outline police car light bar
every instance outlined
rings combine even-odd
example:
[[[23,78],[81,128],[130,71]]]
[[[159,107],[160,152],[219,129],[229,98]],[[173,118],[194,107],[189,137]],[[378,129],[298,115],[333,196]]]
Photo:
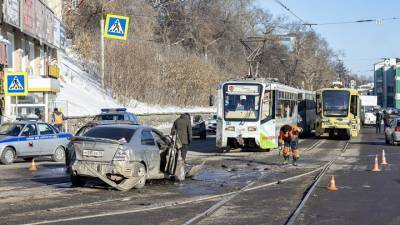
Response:
[[[105,108],[101,109],[102,114],[103,113],[112,112],[124,112],[128,109],[124,108]]]

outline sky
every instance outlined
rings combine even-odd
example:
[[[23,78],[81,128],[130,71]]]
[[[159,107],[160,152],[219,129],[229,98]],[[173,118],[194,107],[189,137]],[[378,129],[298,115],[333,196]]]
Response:
[[[335,52],[340,51],[344,53],[342,59],[347,67],[353,72],[368,77],[373,77],[373,64],[381,60],[381,58],[400,57],[400,20],[394,20],[390,21],[383,21],[383,24],[369,23],[362,23],[320,26],[313,26],[313,29],[322,37],[326,39],[330,46]],[[284,4],[293,12],[303,20],[309,23],[322,23],[348,21],[367,19],[380,19],[385,18],[400,17],[400,0],[297,0],[279,0]],[[288,12],[274,0],[256,0],[256,6],[266,10],[275,16],[286,16],[290,21],[299,22],[299,20]]]

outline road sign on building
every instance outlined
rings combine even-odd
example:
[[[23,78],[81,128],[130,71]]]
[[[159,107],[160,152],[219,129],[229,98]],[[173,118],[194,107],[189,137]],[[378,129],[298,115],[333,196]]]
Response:
[[[5,72],[4,81],[4,92],[6,96],[26,96],[28,93],[28,83],[27,72],[14,72],[8,71],[10,72]]]
[[[129,23],[129,17],[122,16],[118,15],[107,14],[105,25],[105,28],[104,37],[114,39],[122,40],[126,40],[127,39]]]

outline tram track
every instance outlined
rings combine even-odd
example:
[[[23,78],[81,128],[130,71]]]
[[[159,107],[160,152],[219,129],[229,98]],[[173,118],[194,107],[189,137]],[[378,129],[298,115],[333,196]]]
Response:
[[[350,141],[347,141],[345,145],[341,151],[337,156],[327,163],[325,167],[319,172],[312,183],[309,187],[304,194],[304,196],[293,212],[289,217],[286,222],[285,225],[293,225],[295,221],[311,195],[319,183],[321,179],[326,173],[329,169],[342,155],[347,149],[349,145]]]
[[[169,208],[177,206],[195,204],[210,201],[219,201],[210,208],[210,209],[198,215],[184,224],[191,224],[199,222],[204,218],[211,215],[223,205],[242,193],[256,190],[282,184],[282,183],[295,180],[307,176],[311,175],[322,170],[327,166],[325,164],[310,171],[276,180],[271,182],[257,185],[255,185],[258,181],[267,176],[273,174],[269,172],[262,173],[258,178],[250,182],[250,181],[243,187],[236,191],[232,191],[220,194],[204,196],[200,196],[193,198],[170,201],[148,205],[132,209],[122,210],[114,210],[109,213],[106,212],[89,215],[77,216],[68,218],[53,220],[46,220],[34,222],[29,224],[45,224],[70,221],[102,217],[125,214],[136,213],[159,210],[166,208]],[[112,203],[132,201],[133,199],[129,196],[126,197],[92,202],[84,204],[74,205],[70,206],[49,208],[43,211],[50,213],[55,213],[69,209],[76,209],[88,207],[94,207]],[[323,138],[322,140],[318,140],[309,147],[302,151],[310,151],[326,141]],[[279,173],[275,172],[275,175]]]

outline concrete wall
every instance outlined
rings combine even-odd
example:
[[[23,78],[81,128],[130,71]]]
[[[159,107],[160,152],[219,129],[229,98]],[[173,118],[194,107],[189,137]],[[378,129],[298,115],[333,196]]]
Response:
[[[180,113],[166,113],[164,114],[147,114],[137,115],[139,118],[142,124],[150,126],[155,127],[161,126],[160,130],[164,132],[164,133],[168,133],[171,128],[170,125],[172,125],[176,118],[177,119],[180,115]],[[67,121],[67,124],[68,132],[75,134],[76,131],[84,125],[90,121],[94,119],[91,115],[90,117],[69,117]],[[191,113],[192,117],[194,115],[201,115],[205,121],[208,119],[211,113],[211,112],[207,113]]]

